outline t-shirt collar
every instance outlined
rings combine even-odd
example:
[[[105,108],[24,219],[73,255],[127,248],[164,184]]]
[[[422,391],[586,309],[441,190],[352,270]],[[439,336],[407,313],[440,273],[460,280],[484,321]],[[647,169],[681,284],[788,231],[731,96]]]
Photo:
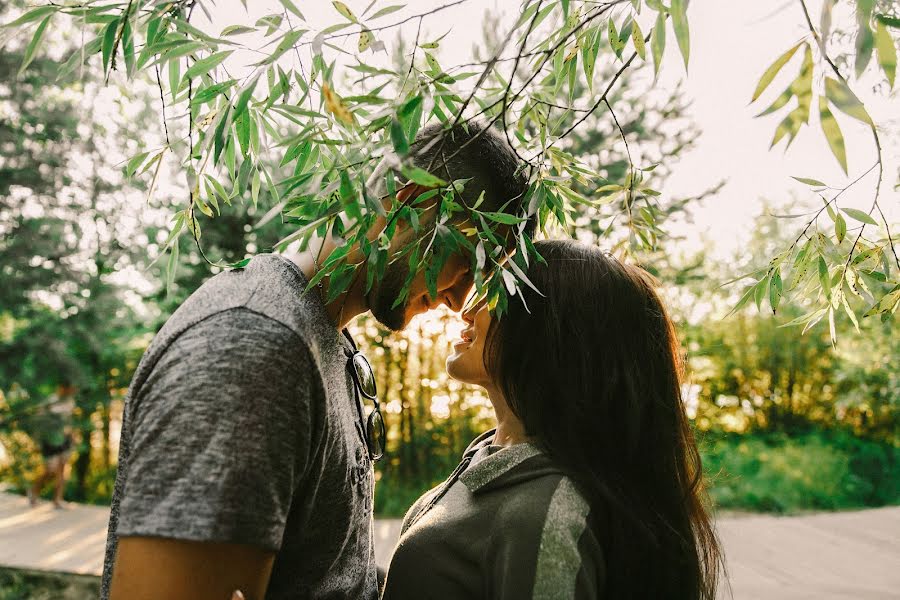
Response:
[[[523,442],[512,446],[504,447],[489,455],[472,465],[459,476],[459,480],[473,493],[477,492],[532,457],[542,454],[541,449],[529,442]],[[483,447],[491,444],[496,430],[491,430],[474,441],[466,451],[465,456],[470,457]]]

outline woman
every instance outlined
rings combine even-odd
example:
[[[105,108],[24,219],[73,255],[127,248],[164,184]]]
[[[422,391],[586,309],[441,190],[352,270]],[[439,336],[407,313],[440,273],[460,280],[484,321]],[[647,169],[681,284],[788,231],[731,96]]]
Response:
[[[385,584],[383,600],[415,598],[453,599],[600,598],[714,599],[721,554],[710,517],[704,507],[700,458],[681,402],[679,344],[652,277],[637,267],[622,264],[597,249],[572,241],[543,241],[535,244],[544,261],[533,261],[526,275],[543,294],[525,288],[522,301],[511,301],[508,313],[497,321],[482,304],[463,313],[468,326],[446,366],[453,378],[485,388],[496,413],[497,427],[474,440],[447,481],[420,498],[407,513]]]

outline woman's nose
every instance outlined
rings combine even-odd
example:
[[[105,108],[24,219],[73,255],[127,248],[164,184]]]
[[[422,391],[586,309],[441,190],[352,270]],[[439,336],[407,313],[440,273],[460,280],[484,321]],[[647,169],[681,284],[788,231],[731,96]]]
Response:
[[[478,309],[478,304],[472,304],[461,313],[462,318],[466,323],[470,325],[474,323],[474,319]]]

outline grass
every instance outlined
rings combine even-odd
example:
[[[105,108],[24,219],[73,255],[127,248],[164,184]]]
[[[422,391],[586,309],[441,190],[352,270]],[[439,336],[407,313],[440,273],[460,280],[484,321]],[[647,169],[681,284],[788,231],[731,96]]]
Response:
[[[742,435],[707,436],[701,446],[711,496],[718,508],[787,514],[812,510],[838,510],[900,504],[900,449],[888,444],[861,439],[840,431],[812,431],[795,436],[773,433]]]
[[[839,510],[900,504],[900,448],[884,443],[859,438],[843,431],[814,430],[791,436],[779,433],[725,434],[708,433],[701,436],[700,447],[710,495],[717,509],[787,514],[817,510]],[[376,516],[383,518],[401,518],[415,500],[435,484],[408,484],[386,477],[377,484],[375,503]],[[437,483],[447,474],[437,474]]]
[[[100,578],[93,576],[77,575],[0,567],[0,600],[85,600],[98,598],[100,591]]]

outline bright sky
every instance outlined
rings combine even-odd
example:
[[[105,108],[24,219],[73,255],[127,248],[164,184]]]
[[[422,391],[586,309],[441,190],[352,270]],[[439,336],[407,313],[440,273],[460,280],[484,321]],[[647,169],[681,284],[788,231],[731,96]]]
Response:
[[[675,232],[688,235],[683,250],[699,249],[703,235],[713,242],[717,257],[730,256],[747,239],[753,217],[761,212],[764,198],[779,206],[793,200],[809,207],[821,202],[806,186],[791,179],[792,175],[818,179],[840,189],[875,164],[875,148],[867,127],[837,112],[837,117],[846,141],[850,173],[845,176],[830,151],[814,116],[812,124],[803,128],[787,153],[783,143],[770,151],[769,145],[782,113],[760,119],[753,118],[781,92],[798,72],[800,53],[786,66],[757,104],[747,105],[760,75],[774,59],[808,33],[799,3],[780,0],[693,1],[688,12],[691,31],[691,72],[686,75],[670,30],[664,69],[656,86],[670,91],[683,78],[690,116],[703,131],[694,149],[684,155],[662,193],[680,196],[697,194],[725,179],[725,188],[696,212],[695,222],[678,227]],[[487,9],[504,14],[502,24],[510,23],[520,4],[518,0],[494,0],[490,2],[468,1],[426,18],[420,38],[425,42],[451,31],[442,41],[439,58],[445,66],[470,61],[472,45],[482,41],[482,16]],[[872,88],[883,80],[874,59],[862,83],[854,86],[876,123],[884,127],[882,138],[885,160],[885,179],[882,189],[882,206],[894,223],[900,218],[900,196],[894,189],[900,164],[900,108],[896,94],[874,93]],[[309,24],[318,29],[343,20],[328,1],[298,3]],[[874,171],[842,196],[842,205],[869,210],[876,179]],[[211,30],[249,20],[238,1],[219,3]],[[376,23],[385,25],[452,1],[426,2],[419,0]],[[275,0],[250,3],[253,19],[281,7]],[[415,39],[417,19],[399,28],[407,40]],[[369,0],[347,0],[346,4],[358,15],[369,5]],[[381,37],[390,52],[397,36],[392,32]],[[852,22],[852,15],[835,12],[835,22]],[[353,35],[344,46],[352,49],[357,39]],[[812,6],[814,23],[818,23],[817,6]],[[301,54],[306,62],[310,53],[307,45]],[[367,61],[378,60],[367,53]]]
[[[685,91],[692,104],[690,113],[703,132],[695,150],[685,155],[670,181],[667,192],[680,195],[701,192],[720,178],[727,178],[726,187],[697,214],[695,231],[708,233],[719,251],[731,253],[747,237],[751,218],[762,211],[762,198],[778,204],[795,197],[805,203],[818,202],[808,187],[793,180],[790,176],[811,177],[840,189],[874,165],[876,153],[869,129],[839,112],[836,116],[845,137],[850,175],[846,177],[830,151],[814,115],[811,125],[804,128],[786,153],[783,140],[775,149],[768,149],[781,113],[757,119],[753,117],[770,104],[797,74],[800,57],[795,55],[755,105],[747,105],[759,78],[770,63],[805,35],[804,19],[798,2],[732,0],[728,2],[704,1],[690,4],[691,48],[690,74],[685,78]],[[884,79],[873,60],[861,84],[853,86],[876,123],[885,128],[880,134],[886,163],[881,205],[895,224],[900,216],[900,196],[894,189],[900,164],[900,108],[896,90],[889,96],[871,90]],[[841,197],[842,205],[869,210],[877,176],[874,171]],[[671,68],[677,57],[670,52],[668,74],[660,83],[667,85],[684,72]],[[818,6],[814,6],[813,23],[818,23]]]

